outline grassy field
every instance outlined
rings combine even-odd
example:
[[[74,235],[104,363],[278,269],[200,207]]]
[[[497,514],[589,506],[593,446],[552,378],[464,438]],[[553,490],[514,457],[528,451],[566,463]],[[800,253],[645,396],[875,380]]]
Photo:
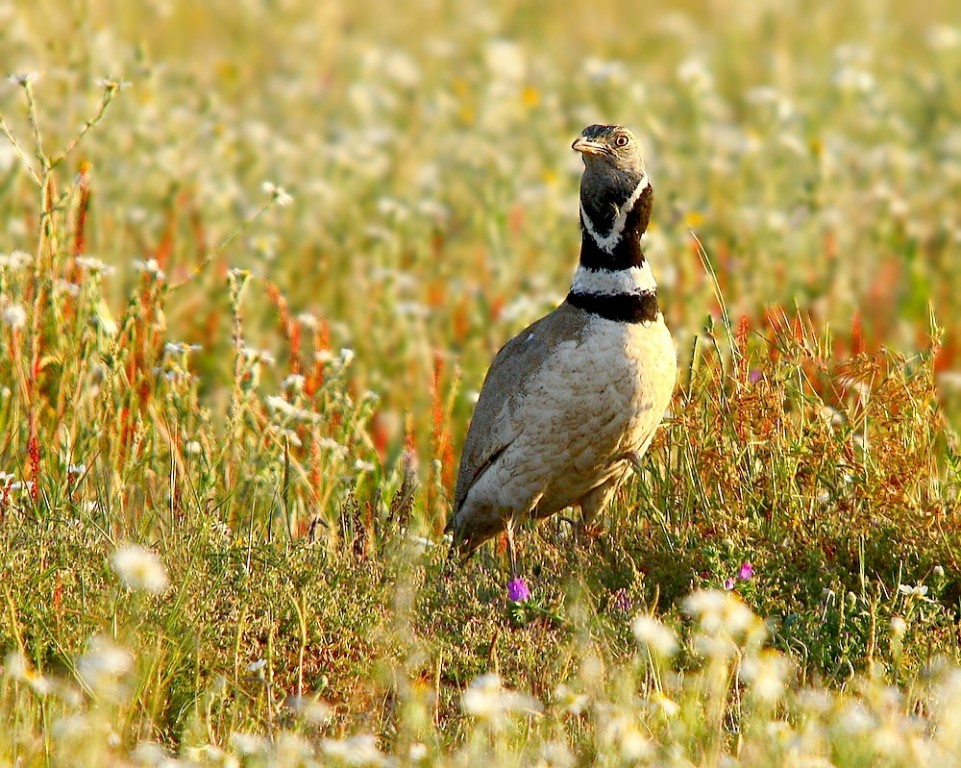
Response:
[[[0,197],[0,765],[912,766],[961,764],[961,445],[955,428],[961,411],[961,18],[954,3],[685,1],[668,9],[603,0],[570,7],[529,2],[393,3],[44,0],[0,9]],[[498,346],[565,296],[577,260],[579,159],[568,147],[584,124],[622,122],[641,136],[657,196],[646,244],[682,367],[674,402],[641,472],[621,489],[600,538],[575,542],[566,522],[550,520],[518,537],[529,600],[510,600],[503,541],[487,546],[464,568],[448,568],[443,531],[462,441],[486,367]]]

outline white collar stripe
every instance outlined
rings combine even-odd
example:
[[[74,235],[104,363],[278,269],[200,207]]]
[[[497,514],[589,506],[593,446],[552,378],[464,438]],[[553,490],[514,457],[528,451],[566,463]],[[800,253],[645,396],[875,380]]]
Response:
[[[649,176],[645,173],[641,178],[633,192],[624,205],[619,208],[612,224],[610,232],[605,236],[601,236],[595,228],[593,223],[581,204],[580,209],[581,219],[585,228],[600,249],[610,254],[621,240],[628,216],[640,196],[649,185]]]
[[[576,271],[571,289],[573,293],[611,296],[616,295],[637,295],[656,292],[657,286],[649,262],[645,261],[642,265],[619,270],[591,270],[579,265]]]

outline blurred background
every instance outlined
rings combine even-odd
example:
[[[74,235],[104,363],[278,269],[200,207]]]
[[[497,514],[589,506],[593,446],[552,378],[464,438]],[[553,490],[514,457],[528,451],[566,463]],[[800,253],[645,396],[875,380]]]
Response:
[[[86,251],[116,269],[103,283],[115,315],[140,278],[134,263],[155,257],[171,282],[180,281],[264,202],[263,181],[281,186],[294,197],[290,206],[275,207],[216,256],[213,265],[166,302],[167,338],[204,346],[189,362],[206,402],[221,401],[233,367],[226,270],[241,267],[254,275],[244,304],[245,340],[275,359],[261,383],[267,393],[317,353],[351,357],[351,392],[376,394],[370,438],[382,456],[399,452],[407,430],[416,446],[435,440],[440,408],[452,409],[447,451],[456,453],[490,357],[511,335],[558,303],[567,291],[578,254],[577,189],[581,165],[569,143],[587,123],[618,122],[635,129],[644,144],[657,198],[647,245],[682,360],[717,303],[691,234],[696,234],[715,269],[732,317],[762,329],[770,312],[799,313],[829,335],[835,351],[886,346],[908,353],[929,346],[932,314],[947,331],[937,363],[944,402],[957,398],[961,223],[961,8],[954,2],[699,0],[675,3],[450,2],[419,0],[410,3],[240,0],[126,2],[43,0],[0,4],[0,61],[4,72],[37,71],[34,87],[43,136],[56,147],[71,139],[98,105],[100,77],[129,82],[71,160],[71,174],[88,161],[91,197]],[[33,250],[38,201],[10,146],[0,141],[0,251]],[[2,84],[0,109],[15,134],[30,136],[16,84]]]

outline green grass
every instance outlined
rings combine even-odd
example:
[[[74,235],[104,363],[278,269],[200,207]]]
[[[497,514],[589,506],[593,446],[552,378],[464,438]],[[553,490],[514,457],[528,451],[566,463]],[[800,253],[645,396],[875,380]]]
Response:
[[[345,764],[515,765],[956,765],[961,749],[958,388],[961,27],[950,2],[886,7],[856,2],[780,8],[690,1],[669,12],[602,2],[571,9],[499,2],[446,8],[425,2],[402,15],[387,4],[168,2],[45,3],[0,13],[0,63],[16,77],[0,90],[0,408],[0,765]],[[518,537],[529,602],[509,601],[502,543],[489,544],[464,568],[450,568],[441,533],[474,396],[496,348],[566,293],[577,256],[576,193],[580,167],[568,144],[586,123],[624,122],[642,136],[657,195],[647,246],[682,366],[674,402],[641,472],[619,492],[602,537],[575,542],[567,522],[552,519]]]

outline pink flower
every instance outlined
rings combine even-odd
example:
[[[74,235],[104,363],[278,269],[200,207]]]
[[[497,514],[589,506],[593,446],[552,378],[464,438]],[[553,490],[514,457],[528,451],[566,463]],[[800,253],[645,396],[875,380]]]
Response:
[[[753,566],[749,561],[745,561],[741,566],[738,572],[738,578],[742,580],[748,580],[752,578],[754,574],[754,570]]]
[[[732,590],[735,585],[735,579],[732,577],[730,577],[725,580],[724,585],[725,590]]]
[[[508,584],[508,597],[513,602],[523,602],[529,600],[531,594],[528,586],[523,578],[518,577],[512,580]]]

